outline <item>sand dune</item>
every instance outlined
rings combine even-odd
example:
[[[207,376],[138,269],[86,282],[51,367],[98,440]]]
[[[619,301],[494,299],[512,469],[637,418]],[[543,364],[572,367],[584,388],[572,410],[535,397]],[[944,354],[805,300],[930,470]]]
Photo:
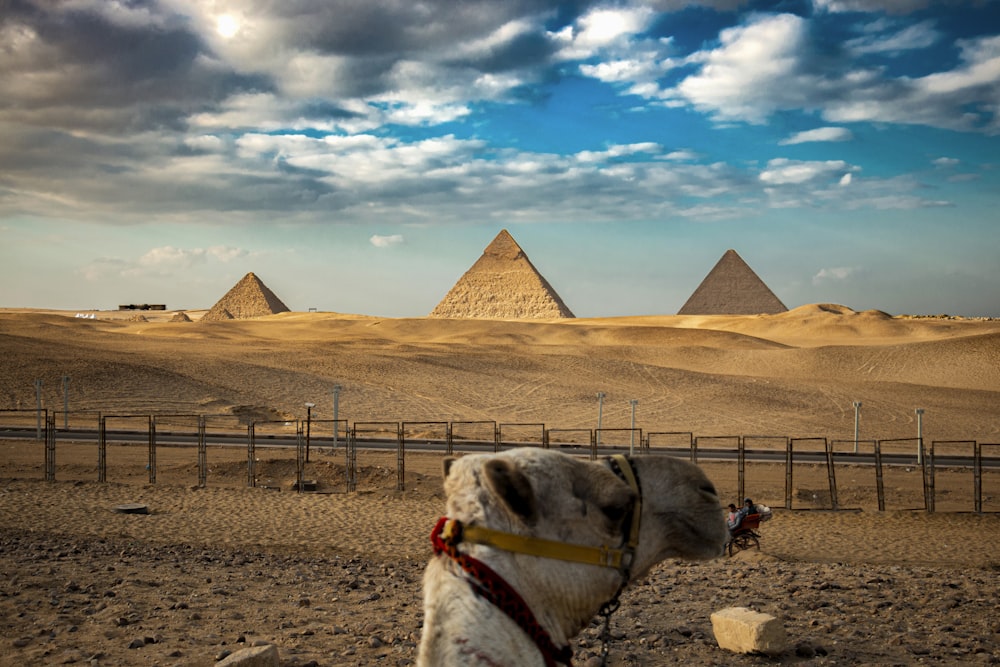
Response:
[[[113,319],[79,319],[71,313],[0,311],[0,353],[13,361],[0,381],[0,408],[34,408],[34,379],[43,379],[43,402],[54,411],[62,408],[60,377],[71,375],[71,412],[261,414],[304,417],[304,402],[316,402],[315,419],[332,418],[332,384],[341,384],[340,417],[353,421],[492,420],[503,422],[542,422],[555,429],[596,427],[596,391],[606,392],[603,427],[624,429],[630,425],[630,399],[638,399],[637,426],[648,431],[692,431],[699,435],[762,433],[803,437],[853,438],[853,400],[863,401],[862,435],[864,439],[915,437],[914,408],[925,408],[925,438],[1000,440],[1000,321],[892,317],[879,311],[855,312],[843,306],[816,304],[771,316],[660,316],[539,321],[513,321],[388,318],[327,313],[286,313],[257,319],[220,322],[171,322],[172,311],[151,314],[148,322],[129,321],[112,312]]]
[[[71,376],[71,420],[94,427],[94,414],[205,414],[246,419],[303,418],[305,401],[315,401],[314,418],[330,419],[332,385],[341,384],[340,416],[351,421],[494,420],[504,422],[543,422],[552,429],[596,426],[596,391],[605,391],[604,427],[629,426],[629,399],[638,398],[637,425],[648,431],[692,431],[699,436],[763,434],[851,438],[854,400],[864,401],[861,438],[915,437],[914,407],[924,407],[927,439],[1000,441],[1000,322],[900,318],[820,304],[771,316],[667,316],[525,322],[383,318],[323,313],[286,313],[253,320],[170,322],[173,312],[150,313],[145,323],[111,312],[90,321],[70,313],[0,311],[0,406],[32,419],[35,378],[42,380],[45,407],[62,410],[61,376]],[[254,639],[277,643],[286,664],[411,664],[420,630],[420,572],[431,551],[426,535],[442,508],[439,455],[408,456],[406,492],[394,491],[395,453],[361,451],[359,492],[344,493],[343,448],[316,452],[307,475],[325,485],[323,494],[292,494],[293,453],[277,450],[260,454],[258,488],[246,488],[245,451],[219,448],[209,453],[208,489],[193,489],[198,473],[190,447],[159,447],[157,484],[148,484],[145,445],[113,446],[108,450],[109,483],[96,483],[95,445],[59,442],[56,482],[44,482],[40,448],[0,442],[0,568],[7,574],[0,615],[8,620],[0,666],[84,663],[204,665]],[[920,506],[923,480],[918,468],[895,468],[886,475],[889,512],[874,512],[871,468],[840,470],[840,503],[862,511],[816,512],[825,482],[822,468],[801,465],[795,474],[795,511],[779,511],[763,529],[762,550],[698,565],[666,563],[627,594],[615,621],[611,665],[760,664],[760,658],[729,655],[714,645],[708,615],[723,606],[751,606],[785,619],[792,646],[775,664],[983,664],[1000,662],[996,616],[997,514],[972,515],[969,470],[938,471],[938,514],[905,511]],[[747,467],[747,487],[757,500],[779,507],[786,489],[783,465],[755,463]],[[724,499],[737,495],[736,467],[730,462],[704,465]],[[574,642],[577,664],[597,664],[597,625]],[[149,504],[150,515],[115,514],[111,508],[128,501]],[[985,482],[988,508],[996,508],[995,472]]]

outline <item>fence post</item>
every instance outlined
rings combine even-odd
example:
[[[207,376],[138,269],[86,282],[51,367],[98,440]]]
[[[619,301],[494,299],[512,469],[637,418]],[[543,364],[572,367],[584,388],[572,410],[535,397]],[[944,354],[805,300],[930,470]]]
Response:
[[[42,379],[35,379],[34,383],[36,399],[36,440],[42,440],[42,400],[41,395]],[[47,407],[46,409],[46,419],[47,417]]]
[[[47,420],[45,446],[45,480],[51,482],[55,481],[55,466],[56,442],[55,415],[53,414]]]
[[[207,450],[206,427],[206,420],[204,415],[199,415],[198,420],[198,486],[203,489],[207,483]]]
[[[878,509],[880,511],[885,511],[885,506],[884,485],[882,464],[881,455],[881,444],[877,439],[874,443],[874,448],[876,475],[876,482]]]
[[[405,491],[405,443],[403,435],[401,423],[397,422],[397,490],[401,491]]]
[[[789,438],[786,442],[786,464],[785,487],[785,508],[791,510],[792,508],[793,482],[793,438]]]
[[[98,454],[98,482],[106,482],[106,417],[102,415],[99,418]]]
[[[248,487],[256,487],[255,462],[255,422],[251,421],[248,426],[247,463],[247,483]]]
[[[935,443],[932,441],[928,450],[926,458],[926,468],[924,478],[925,507],[928,513],[934,513],[936,505],[935,502]]]
[[[826,455],[830,497],[831,499],[831,508],[835,510],[839,509],[839,504],[837,492],[832,444],[827,438],[824,438],[824,442]]]
[[[746,497],[745,490],[745,444],[743,436],[738,436],[738,498],[742,499]]]
[[[296,482],[295,489],[300,494],[303,490],[304,478],[304,467],[307,454],[308,438],[304,447],[303,434],[301,422],[297,422],[296,429]]]
[[[345,448],[346,463],[345,468],[347,480],[347,492],[354,492],[356,489],[356,473],[355,469],[356,461],[356,424],[350,428],[347,444]]]
[[[148,416],[148,458],[149,484],[156,484],[156,433],[155,420],[154,416]]]
[[[976,513],[982,513],[982,472],[981,447],[978,441],[974,441],[974,509]]]

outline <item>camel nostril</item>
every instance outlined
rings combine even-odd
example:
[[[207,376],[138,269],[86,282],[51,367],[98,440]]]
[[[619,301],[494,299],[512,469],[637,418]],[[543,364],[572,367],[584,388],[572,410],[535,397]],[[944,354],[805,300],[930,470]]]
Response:
[[[699,490],[703,492],[717,497],[718,495],[715,488],[710,482],[706,484],[701,486]]]

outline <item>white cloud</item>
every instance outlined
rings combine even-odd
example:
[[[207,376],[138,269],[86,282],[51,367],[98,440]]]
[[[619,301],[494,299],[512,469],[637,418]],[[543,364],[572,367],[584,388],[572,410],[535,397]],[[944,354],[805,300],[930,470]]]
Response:
[[[846,280],[859,271],[859,267],[833,267],[820,269],[812,278],[812,284],[817,285],[826,282],[836,281],[838,282]]]
[[[923,9],[927,7],[930,0],[813,0],[814,7],[818,10],[828,11],[832,13],[845,12],[869,12],[874,13],[887,12],[893,14],[904,14]]]
[[[245,249],[226,246],[212,246],[206,250],[206,254],[224,263],[227,263],[233,260],[249,256],[250,253]]]
[[[720,47],[696,53],[688,58],[689,63],[702,65],[700,71],[684,79],[673,89],[664,92],[663,97],[669,101],[682,100],[722,121],[741,120],[761,124],[777,109],[809,107],[814,103],[809,96],[819,85],[816,75],[803,71],[800,65],[807,37],[807,23],[805,19],[791,14],[757,16],[746,25],[723,30],[720,34]]]
[[[676,161],[691,161],[699,159],[699,154],[693,151],[686,149],[681,149],[679,150],[672,151],[661,157],[665,160]]]
[[[839,142],[852,140],[854,137],[853,133],[848,129],[839,127],[824,127],[811,130],[799,132],[779,142],[779,145],[792,145],[811,142]]]
[[[869,74],[845,95],[827,104],[823,111],[824,117],[833,122],[856,122],[863,121],[920,124],[963,131],[978,130],[991,134],[1000,133],[1000,88],[996,85],[1000,77],[1000,36],[956,41],[961,53],[962,64],[951,71],[933,73],[923,77],[882,80]]]
[[[379,248],[383,248],[395,245],[402,244],[404,241],[404,237],[398,234],[390,235],[376,235],[371,236],[369,240],[372,245]]]
[[[194,264],[203,262],[206,254],[205,249],[198,248],[189,250],[170,246],[162,246],[148,251],[137,260],[138,268],[159,268],[163,267],[176,268],[187,268]]]
[[[919,76],[889,76],[886,69],[867,66],[845,58],[832,57],[816,44],[807,19],[789,14],[768,15],[760,14],[752,16],[745,24],[722,30],[716,47],[690,54],[682,63],[699,69],[667,90],[638,81],[629,92],[659,99],[666,107],[691,106],[722,124],[736,121],[763,124],[776,112],[787,110],[815,112],[830,123],[867,122],[902,123],[1000,135],[1000,40],[998,35],[956,41],[962,62],[951,70]],[[855,52],[882,49],[898,52],[930,45],[939,35],[929,24],[919,24],[888,36],[888,42],[881,46],[886,34],[868,35],[855,43]],[[873,31],[884,30],[889,22],[876,22]]]
[[[853,179],[853,175],[850,173],[845,173],[840,180],[839,183],[840,186],[845,187],[850,185]]]
[[[835,178],[841,180],[845,172],[849,172],[855,168],[842,160],[819,161],[798,161],[781,158],[769,160],[767,168],[760,172],[759,178],[762,182],[771,185],[795,185],[817,180]]]
[[[181,248],[167,245],[151,249],[132,262],[120,262],[119,272],[122,277],[136,277],[148,275],[170,275],[177,272],[190,270],[211,260],[227,263],[235,259],[247,257],[250,253],[245,249],[227,246],[214,246],[207,248]]]
[[[127,267],[127,263],[123,260],[116,258],[106,257],[102,257],[91,261],[79,269],[80,273],[87,282],[97,282],[110,275],[123,274]]]
[[[954,167],[960,164],[960,160],[955,158],[947,157],[940,157],[931,161],[935,166],[943,168],[949,168]]]
[[[930,47],[940,38],[940,34],[928,20],[917,24],[908,26],[892,34],[885,33],[880,29],[885,25],[883,21],[873,24],[873,29],[863,36],[846,42],[846,47],[856,54],[883,53],[899,54],[904,51],[908,51]]]
[[[610,159],[629,156],[637,154],[655,154],[659,153],[661,149],[658,144],[651,142],[644,142],[640,143],[625,145],[616,145],[610,146],[606,151],[581,151],[574,156],[581,162],[590,163],[604,162]]]
[[[602,50],[614,46],[624,46],[634,35],[644,32],[657,15],[649,6],[623,9],[598,8],[580,17],[574,26],[569,26],[556,33],[549,34],[561,46],[559,58],[566,60],[582,60],[592,56]]]

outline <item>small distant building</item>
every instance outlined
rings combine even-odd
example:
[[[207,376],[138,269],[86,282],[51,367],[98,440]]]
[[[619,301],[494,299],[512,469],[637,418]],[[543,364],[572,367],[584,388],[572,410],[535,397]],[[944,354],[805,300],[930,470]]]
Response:
[[[788,309],[739,255],[735,250],[730,249],[726,251],[722,257],[678,312],[679,315],[738,315],[771,314],[786,312]]]
[[[122,311],[147,310],[166,311],[166,304],[127,304],[125,305],[119,305],[117,310]]]

